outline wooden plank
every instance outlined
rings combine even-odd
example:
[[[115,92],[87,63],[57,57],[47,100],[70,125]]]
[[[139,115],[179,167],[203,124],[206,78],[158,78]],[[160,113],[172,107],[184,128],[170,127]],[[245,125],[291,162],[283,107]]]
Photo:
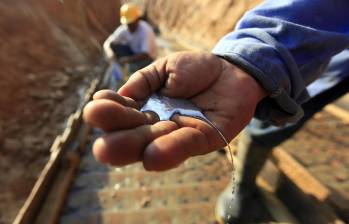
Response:
[[[320,201],[325,201],[329,198],[330,190],[314,177],[299,163],[291,156],[284,150],[280,148],[275,148],[272,153],[272,159],[275,164],[288,178],[300,188],[304,193],[312,195]]]
[[[324,110],[330,113],[338,118],[347,124],[349,124],[349,112],[335,105],[332,104],[325,106]]]
[[[60,215],[69,191],[69,189],[75,177],[75,174],[80,162],[80,153],[77,151],[68,154],[63,163],[59,171],[56,176],[49,193],[35,221],[36,224],[57,223],[59,222]]]
[[[33,223],[45,199],[53,184],[54,178],[59,171],[59,166],[64,155],[66,151],[66,147],[70,144],[72,137],[72,131],[68,126],[64,132],[64,137],[57,137],[51,149],[51,155],[49,160],[46,164],[27,199],[17,215],[13,224],[22,224]],[[76,132],[77,130],[73,131]]]
[[[257,178],[257,184],[259,188],[259,192],[262,197],[263,202],[274,219],[279,223],[289,223],[298,224],[299,222],[286,207],[275,195],[273,191],[270,190],[273,189],[265,179],[261,178]]]
[[[73,134],[78,130],[72,130],[71,127],[67,127],[64,131],[62,136],[57,136],[55,140],[50,149],[51,154],[49,160],[46,164],[40,175],[27,199],[14,220],[13,224],[20,224],[33,223],[34,220],[41,207],[42,204],[46,196],[49,191],[56,173],[57,173],[59,169],[59,165],[66,148],[73,137]],[[72,114],[69,118],[69,124],[74,123],[73,120],[76,120]]]
[[[49,160],[40,174],[32,190],[27,199],[14,220],[13,224],[31,224],[35,219],[52,185],[53,179],[59,170],[59,166],[63,156],[69,143],[76,134],[81,125],[82,109],[71,115],[68,121],[68,126],[64,131],[62,136],[57,136],[53,144],[50,149],[51,155]],[[101,67],[100,76],[102,78],[97,78],[92,81],[89,88],[86,92],[83,101],[85,105],[92,97],[103,77],[106,69],[108,65],[104,62],[102,69]]]
[[[318,220],[313,223],[344,223],[337,215],[329,204],[331,194],[330,190],[309,173],[301,164],[297,162],[294,158],[281,148],[275,148],[272,153],[272,160],[281,173],[286,177],[279,187],[278,191],[278,195],[284,203],[288,205],[290,210],[296,214],[298,219],[302,222],[308,223],[311,220]]]
[[[27,224],[32,223],[36,215],[39,210],[44,199],[50,187],[50,185],[58,167],[60,158],[62,155],[62,150],[54,150],[51,154],[51,156],[48,162],[45,166],[34,186],[29,196],[20,210],[13,223],[14,224]]]
[[[52,153],[53,152],[59,149],[62,143],[62,136],[60,135],[58,135],[55,139],[50,149],[51,155]]]

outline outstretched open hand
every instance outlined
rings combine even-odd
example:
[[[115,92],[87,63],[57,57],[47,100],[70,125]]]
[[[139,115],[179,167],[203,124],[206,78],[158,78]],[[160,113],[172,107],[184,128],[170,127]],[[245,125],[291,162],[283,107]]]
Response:
[[[244,128],[253,116],[257,103],[266,95],[264,91],[254,79],[244,71],[223,59],[208,53],[194,52],[180,52],[160,59],[133,74],[126,84],[119,89],[118,93],[110,90],[101,90],[94,95],[94,100],[87,104],[84,110],[84,118],[86,122],[105,131],[107,133],[95,141],[93,151],[96,159],[104,163],[119,166],[125,165],[139,161],[143,162],[145,169],[150,170],[165,170],[175,167],[191,156],[206,154],[224,146],[224,143],[215,129],[205,122],[191,117],[176,115],[169,121],[158,121],[158,117],[151,113],[143,113],[138,110],[151,94],[158,91],[165,96],[187,99],[200,108],[207,118],[214,123],[227,139],[232,139]]]

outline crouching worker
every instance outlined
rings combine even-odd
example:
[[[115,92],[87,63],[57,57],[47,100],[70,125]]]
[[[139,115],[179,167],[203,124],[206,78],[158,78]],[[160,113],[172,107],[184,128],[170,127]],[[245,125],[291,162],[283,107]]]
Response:
[[[155,34],[151,26],[147,22],[140,19],[141,15],[141,10],[134,4],[129,3],[123,5],[120,9],[120,19],[121,25],[108,37],[103,46],[106,57],[111,61],[115,60],[121,65],[127,65],[128,74],[131,74],[151,63],[156,57],[156,39]]]

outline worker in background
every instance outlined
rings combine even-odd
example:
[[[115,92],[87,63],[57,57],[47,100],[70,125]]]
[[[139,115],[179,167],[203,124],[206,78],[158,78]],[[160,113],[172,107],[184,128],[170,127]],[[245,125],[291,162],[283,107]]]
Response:
[[[130,3],[126,3],[121,6],[120,11],[120,21],[121,25],[108,37],[103,46],[106,57],[110,60],[115,60],[122,65],[128,65],[128,73],[131,74],[140,69],[150,64],[156,57],[156,36],[151,26],[147,22],[140,19],[141,15],[141,11],[137,5]]]

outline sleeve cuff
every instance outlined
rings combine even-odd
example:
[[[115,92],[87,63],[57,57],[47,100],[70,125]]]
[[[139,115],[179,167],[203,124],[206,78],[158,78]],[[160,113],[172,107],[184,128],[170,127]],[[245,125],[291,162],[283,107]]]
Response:
[[[265,90],[269,93],[269,97],[266,98],[259,103],[256,109],[255,116],[256,118],[268,121],[273,124],[278,126],[290,123],[297,122],[304,114],[303,109],[297,101],[304,101],[309,98],[309,97],[306,91],[299,95],[296,101],[291,95],[289,80],[283,65],[284,62],[278,57],[277,52],[273,49],[267,49],[267,45],[261,42],[247,42],[229,41],[222,39],[215,47],[212,52],[214,54],[221,57],[245,70],[259,82]],[[263,61],[259,59],[263,57]]]

